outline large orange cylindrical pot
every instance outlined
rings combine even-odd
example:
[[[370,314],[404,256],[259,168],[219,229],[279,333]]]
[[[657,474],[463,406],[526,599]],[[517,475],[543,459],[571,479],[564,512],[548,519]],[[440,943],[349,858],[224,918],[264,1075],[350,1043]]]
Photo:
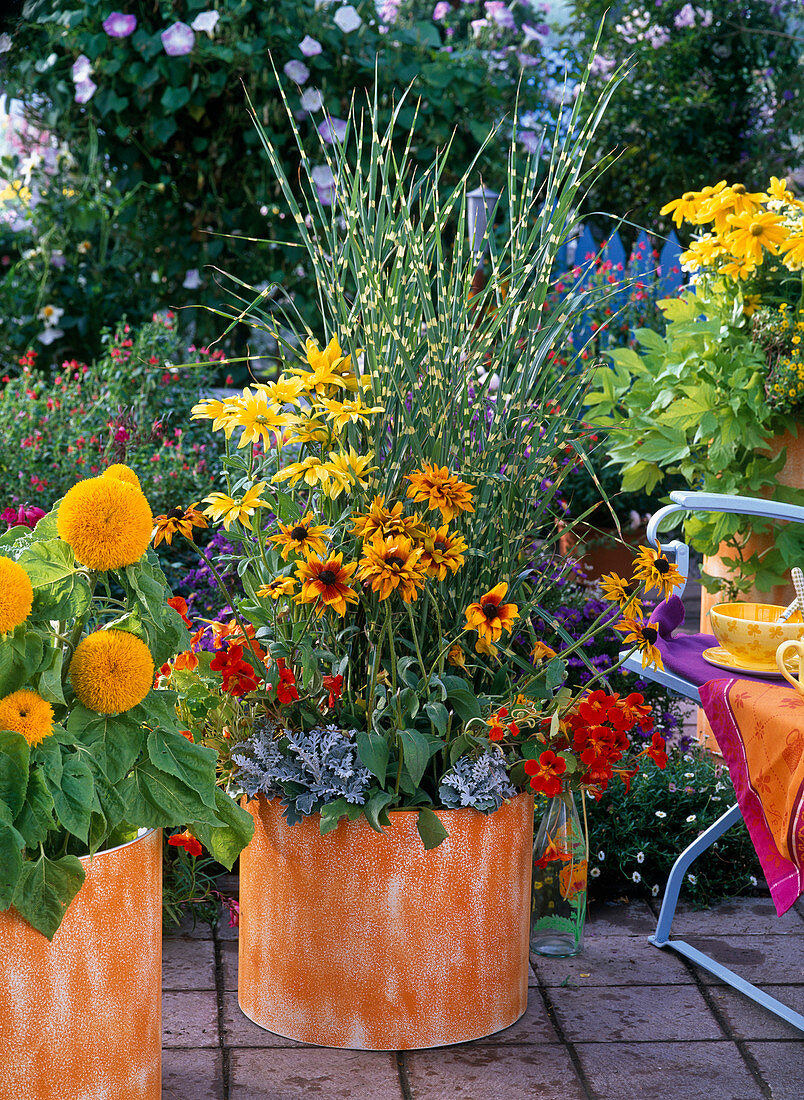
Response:
[[[244,1013],[257,1024],[284,1037],[325,1046],[375,1050],[415,1049],[458,1043],[492,1034],[514,1023],[525,1011],[527,1000],[529,900],[532,852],[533,798],[521,793],[489,816],[470,809],[436,811],[450,836],[436,848],[426,852],[416,829],[417,812],[393,811],[383,836],[373,831],[365,820],[341,822],[334,832],[321,837],[317,814],[290,828],[281,815],[279,801],[259,798],[247,804],[255,822],[255,834],[240,861],[239,1002]]]
[[[56,1096],[71,1100],[161,1100],[161,901],[162,831],[154,830],[125,845],[82,859],[87,877],[51,942],[11,910],[0,914],[0,1100],[52,1100]]]

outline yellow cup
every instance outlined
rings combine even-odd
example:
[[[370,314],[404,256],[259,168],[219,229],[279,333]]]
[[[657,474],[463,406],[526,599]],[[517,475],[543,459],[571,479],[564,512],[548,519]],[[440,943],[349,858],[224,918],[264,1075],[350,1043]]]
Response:
[[[780,605],[765,604],[753,602],[734,602],[715,606],[709,611],[712,629],[720,645],[745,665],[761,665],[772,670],[778,646],[784,641],[794,640],[804,636],[804,626],[800,612],[796,611],[785,623],[778,623],[778,616],[785,609]]]
[[[796,639],[782,642],[778,647],[776,653],[776,659],[779,670],[783,676],[799,693],[804,694],[804,639]],[[792,674],[792,669],[796,670],[797,676]]]

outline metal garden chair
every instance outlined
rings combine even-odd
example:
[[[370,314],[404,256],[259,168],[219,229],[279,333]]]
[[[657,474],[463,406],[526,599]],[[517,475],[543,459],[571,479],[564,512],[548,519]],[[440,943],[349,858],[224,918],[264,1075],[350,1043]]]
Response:
[[[706,970],[804,1033],[804,1016],[785,1005],[739,975],[683,940],[670,938],[671,929],[684,876],[693,862],[730,828],[742,820],[740,808],[735,804],[678,856],[669,875],[655,933],[648,939],[655,947],[673,950]],[[686,581],[675,588],[675,594],[680,596],[684,589],[689,570],[689,546],[678,540],[662,543],[659,539],[659,529],[670,516],[688,511],[738,514],[791,522],[804,523],[804,507],[755,498],[722,495],[690,491],[676,491],[669,494],[672,503],[660,509],[650,520],[647,530],[647,543],[662,550],[674,562]],[[625,660],[623,667],[638,674],[644,679],[650,679],[699,704],[701,700],[697,685],[668,670],[649,667],[643,670],[639,656],[634,653]],[[713,669],[713,680],[719,674]]]

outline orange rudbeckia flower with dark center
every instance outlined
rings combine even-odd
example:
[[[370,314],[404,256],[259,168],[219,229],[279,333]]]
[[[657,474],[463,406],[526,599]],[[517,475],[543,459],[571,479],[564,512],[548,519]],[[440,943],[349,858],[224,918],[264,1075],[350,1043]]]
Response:
[[[406,495],[416,501],[426,501],[430,510],[440,510],[445,523],[450,523],[455,515],[463,511],[474,512],[472,500],[472,486],[451,475],[446,467],[440,468],[435,464],[425,463],[421,470],[416,470],[406,478],[411,482]]]
[[[355,590],[350,587],[350,582],[357,567],[357,563],[343,564],[343,553],[330,556],[325,560],[312,556],[297,566],[296,575],[302,584],[301,591],[295,598],[300,603],[318,603],[317,611],[322,614],[325,607],[331,607],[342,617],[346,612],[348,603],[358,603],[358,596]]]
[[[470,605],[466,610],[467,629],[475,629],[478,634],[477,650],[480,642],[484,642],[488,645],[498,642],[504,630],[510,633],[513,621],[518,617],[518,607],[514,603],[502,603],[508,588],[507,582],[501,582],[482,596],[479,601]]]
[[[270,540],[282,548],[281,553],[283,559],[287,560],[291,551],[307,556],[313,554],[320,556],[326,554],[327,548],[325,537],[328,528],[323,525],[313,526],[313,513],[308,513],[294,524],[286,525],[278,521],[280,533],[270,536]]]
[[[208,528],[206,517],[197,508],[198,501],[185,508],[178,507],[171,509],[167,514],[155,517],[156,532],[153,543],[154,547],[158,546],[163,539],[168,545],[172,545],[172,538],[177,534],[181,534],[190,541],[194,541],[193,528]]]
[[[378,535],[372,541],[364,546],[364,553],[357,576],[360,580],[369,583],[373,591],[379,593],[380,601],[387,598],[397,590],[406,604],[417,599],[419,590],[423,588],[426,580],[426,573],[420,559],[423,552],[422,547],[415,547],[410,539],[401,536],[384,538]]]

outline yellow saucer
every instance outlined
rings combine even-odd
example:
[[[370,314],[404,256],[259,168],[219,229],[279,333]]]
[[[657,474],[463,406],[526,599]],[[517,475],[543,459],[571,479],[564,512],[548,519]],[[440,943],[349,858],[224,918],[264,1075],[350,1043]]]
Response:
[[[738,658],[722,647],[716,646],[704,650],[701,655],[709,664],[735,672],[745,672],[755,676],[783,679],[776,664],[768,664],[757,662],[745,662]]]

